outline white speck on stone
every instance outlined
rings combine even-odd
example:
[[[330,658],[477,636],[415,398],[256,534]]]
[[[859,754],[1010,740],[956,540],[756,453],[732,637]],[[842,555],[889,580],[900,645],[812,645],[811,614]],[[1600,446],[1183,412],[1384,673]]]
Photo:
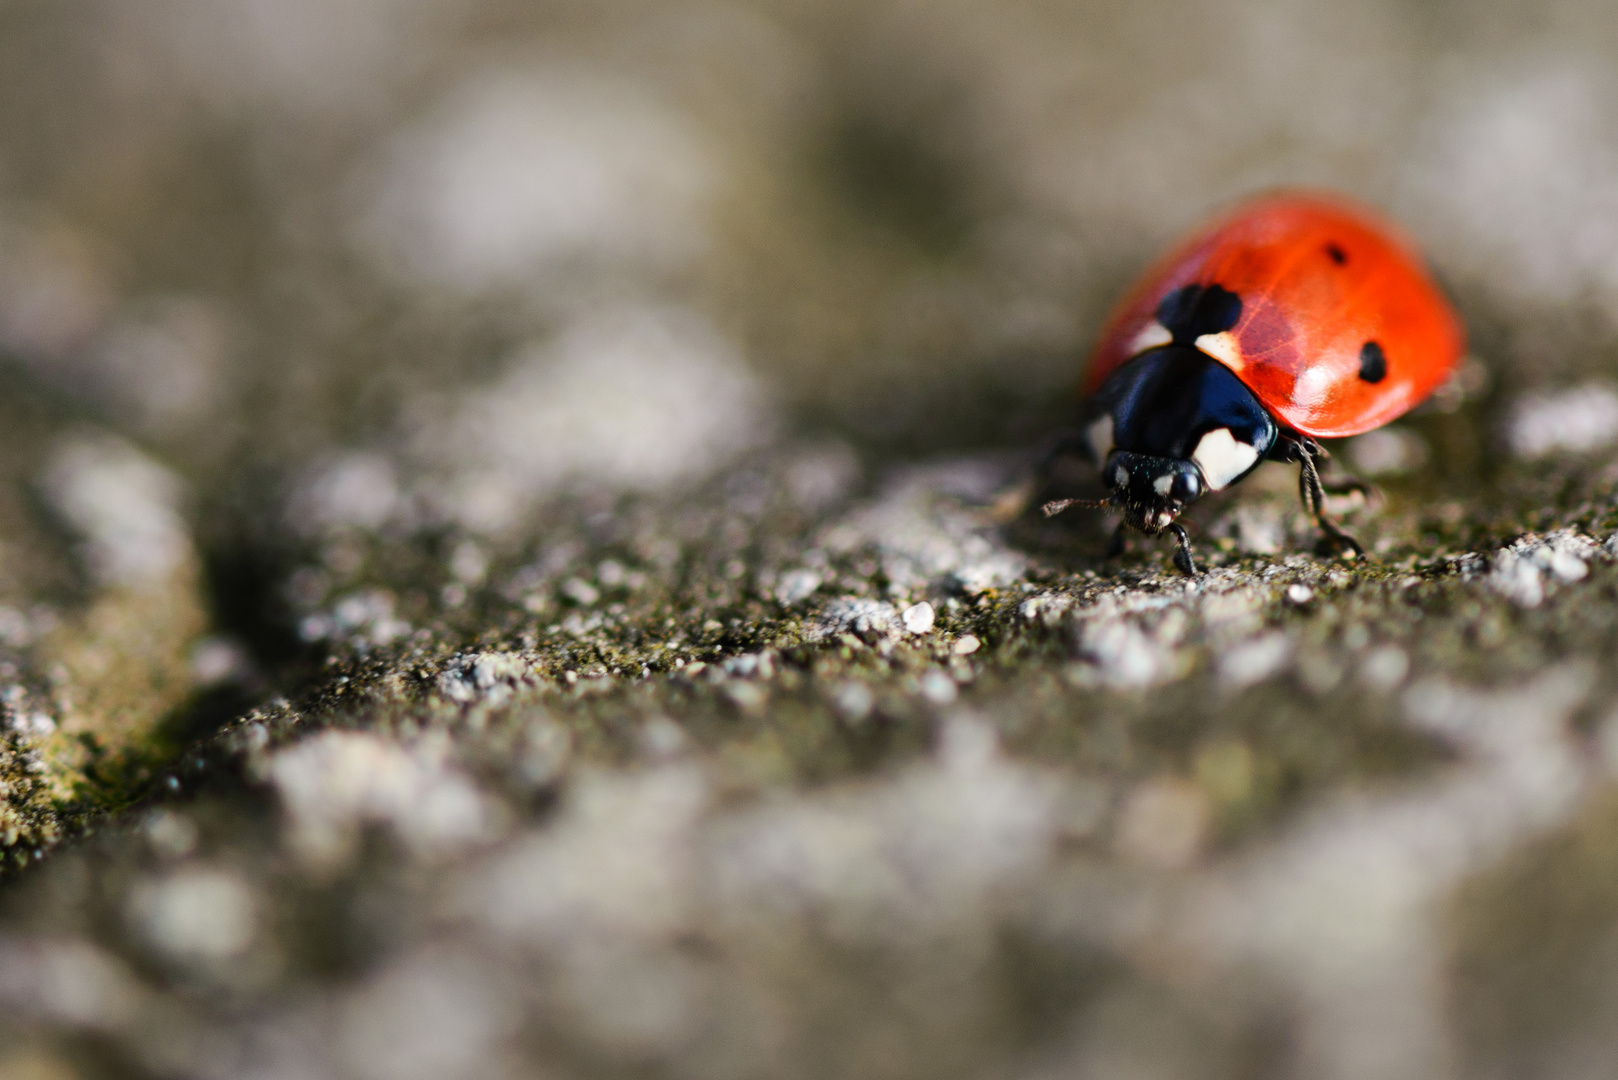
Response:
[[[194,558],[189,533],[179,511],[183,488],[177,477],[123,441],[103,434],[69,435],[50,449],[41,477],[44,491],[51,504],[82,538],[88,567],[99,584],[148,587],[162,584]]]
[[[951,645],[952,654],[960,656],[972,655],[981,647],[981,640],[972,634],[964,634]]]
[[[864,636],[893,634],[898,632],[899,623],[898,614],[892,604],[867,598],[850,596],[832,600],[823,608],[819,618],[806,626],[804,635],[810,640],[820,640],[845,632]]]
[[[1514,452],[1523,457],[1536,458],[1560,451],[1586,453],[1608,446],[1618,439],[1618,390],[1606,383],[1588,383],[1571,389],[1539,392],[1526,395],[1515,404],[1507,423],[1507,436]]]
[[[539,685],[533,665],[518,655],[501,652],[479,652],[459,655],[447,662],[437,681],[439,693],[449,700],[463,705],[478,704],[495,707],[505,704],[522,692]]]
[[[800,568],[786,571],[779,576],[773,593],[777,601],[785,605],[793,605],[806,599],[819,589],[823,581],[822,574],[812,569]]]
[[[379,166],[357,180],[362,187],[380,175],[358,240],[389,270],[403,269],[426,282],[465,292],[536,287],[535,274],[579,264],[657,273],[678,266],[703,248],[709,201],[716,185],[716,161],[685,117],[647,86],[595,69],[558,64],[522,70],[487,70],[451,92],[430,117],[395,140]]]
[[[289,814],[288,840],[294,851],[312,865],[327,867],[351,856],[361,827],[369,823],[386,825],[418,854],[428,855],[447,852],[491,838],[498,830],[497,809],[447,758],[447,747],[425,740],[409,748],[366,734],[337,731],[322,734],[275,754],[267,763],[267,773]]]
[[[1489,556],[1488,584],[1496,591],[1523,607],[1536,607],[1542,602],[1549,586],[1572,584],[1588,575],[1588,562],[1599,554],[1601,549],[1594,540],[1571,530],[1560,530],[1543,537],[1528,535]]]
[[[906,631],[912,634],[925,634],[932,630],[935,620],[935,613],[931,604],[924,601],[911,606],[904,610],[901,617]]]
[[[1297,582],[1288,586],[1285,592],[1287,601],[1295,605],[1302,605],[1307,603],[1314,597],[1314,591],[1308,586]]]
[[[1282,670],[1292,655],[1292,643],[1283,633],[1275,632],[1265,634],[1237,645],[1219,654],[1216,663],[1218,675],[1222,684],[1233,689],[1240,689],[1261,682]]]
[[[139,935],[157,950],[177,962],[221,962],[244,952],[252,942],[257,922],[256,902],[251,888],[235,874],[217,869],[186,867],[166,877],[138,882],[131,891],[125,914]]]

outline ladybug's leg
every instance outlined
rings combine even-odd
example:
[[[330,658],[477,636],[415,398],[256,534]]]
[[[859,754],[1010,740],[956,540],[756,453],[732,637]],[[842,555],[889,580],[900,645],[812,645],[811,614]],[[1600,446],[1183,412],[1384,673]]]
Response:
[[[1321,491],[1329,495],[1342,495],[1357,493],[1369,499],[1377,490],[1371,485],[1352,477],[1330,480],[1321,475],[1320,480]],[[1320,471],[1319,463],[1327,460],[1331,457],[1324,447],[1310,438],[1308,448],[1312,453],[1316,463],[1317,475]]]
[[[1332,540],[1361,556],[1365,554],[1360,544],[1331,520],[1325,509],[1325,492],[1316,463],[1317,457],[1324,456],[1324,451],[1311,440],[1295,442],[1300,468],[1300,497],[1306,509],[1315,519],[1322,531]]]
[[[1175,566],[1189,576],[1196,577],[1198,573],[1192,554],[1189,540],[1186,530],[1180,524],[1176,523],[1169,526],[1167,530],[1175,536],[1178,546],[1173,559]]]
[[[1321,478],[1321,488],[1326,494],[1336,495],[1359,494],[1368,498],[1372,496],[1376,490],[1373,486],[1357,479],[1351,478],[1328,480]]]

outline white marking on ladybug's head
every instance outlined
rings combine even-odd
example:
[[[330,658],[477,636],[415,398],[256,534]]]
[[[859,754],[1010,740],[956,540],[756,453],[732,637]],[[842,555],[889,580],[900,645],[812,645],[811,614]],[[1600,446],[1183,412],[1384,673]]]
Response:
[[[1127,487],[1128,479],[1128,473],[1126,468],[1121,464],[1116,467],[1113,476],[1114,482],[1114,486],[1120,488]]]
[[[1160,529],[1164,528],[1173,523],[1174,515],[1171,511],[1161,510],[1156,513],[1154,520],[1155,525]]]
[[[1256,447],[1236,439],[1228,428],[1216,428],[1202,437],[1192,455],[1193,462],[1197,465],[1210,489],[1219,491],[1249,470],[1258,461],[1259,453]]]
[[[1173,339],[1172,333],[1160,322],[1154,319],[1139,331],[1131,341],[1128,352],[1131,357],[1151,349],[1170,344]]]
[[[1168,472],[1154,479],[1153,484],[1154,490],[1161,496],[1167,497],[1173,486],[1174,476]]]
[[[1201,351],[1219,361],[1233,371],[1242,371],[1243,359],[1239,344],[1230,330],[1218,333],[1201,335],[1195,339],[1195,345]]]
[[[1104,463],[1112,451],[1114,444],[1114,422],[1111,414],[1106,414],[1091,424],[1086,430],[1086,439],[1095,462]]]

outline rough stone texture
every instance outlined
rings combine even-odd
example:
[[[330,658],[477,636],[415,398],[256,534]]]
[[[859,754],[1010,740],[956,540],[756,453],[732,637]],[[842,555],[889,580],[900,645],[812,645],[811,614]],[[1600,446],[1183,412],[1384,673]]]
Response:
[[[944,2],[510,4],[497,0],[162,0],[132,5],[37,0],[0,17],[0,781],[0,1076],[57,1077],[1588,1077],[1608,1074],[1618,1025],[1618,678],[1618,262],[1613,15],[1601,5]],[[1181,578],[1154,541],[1104,560],[1105,515],[1018,516],[1038,440],[1070,419],[1079,362],[1105,308],[1160,246],[1226,199],[1277,183],[1331,184],[1385,206],[1421,240],[1469,322],[1474,356],[1456,381],[1406,421],[1332,449],[1378,490],[1332,506],[1373,554],[1352,562],[1318,552],[1289,471],[1273,465],[1193,513],[1202,578]]]
[[[153,772],[195,736],[186,721],[219,671],[207,669],[208,653],[224,646],[204,639],[207,621],[198,559],[183,513],[181,480],[127,441],[96,427],[13,370],[0,391],[0,427],[5,433],[0,459],[0,522],[5,540],[0,550],[0,752],[0,838],[8,867],[23,865],[84,822],[126,805],[153,782]]]

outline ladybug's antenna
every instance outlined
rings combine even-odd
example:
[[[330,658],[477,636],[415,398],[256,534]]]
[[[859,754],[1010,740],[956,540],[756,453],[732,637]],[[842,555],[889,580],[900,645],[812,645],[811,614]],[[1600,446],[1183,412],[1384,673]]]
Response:
[[[1112,506],[1112,501],[1107,499],[1063,499],[1045,503],[1042,507],[1043,514],[1047,517],[1053,516],[1067,509],[1074,507],[1086,509],[1104,509]]]

